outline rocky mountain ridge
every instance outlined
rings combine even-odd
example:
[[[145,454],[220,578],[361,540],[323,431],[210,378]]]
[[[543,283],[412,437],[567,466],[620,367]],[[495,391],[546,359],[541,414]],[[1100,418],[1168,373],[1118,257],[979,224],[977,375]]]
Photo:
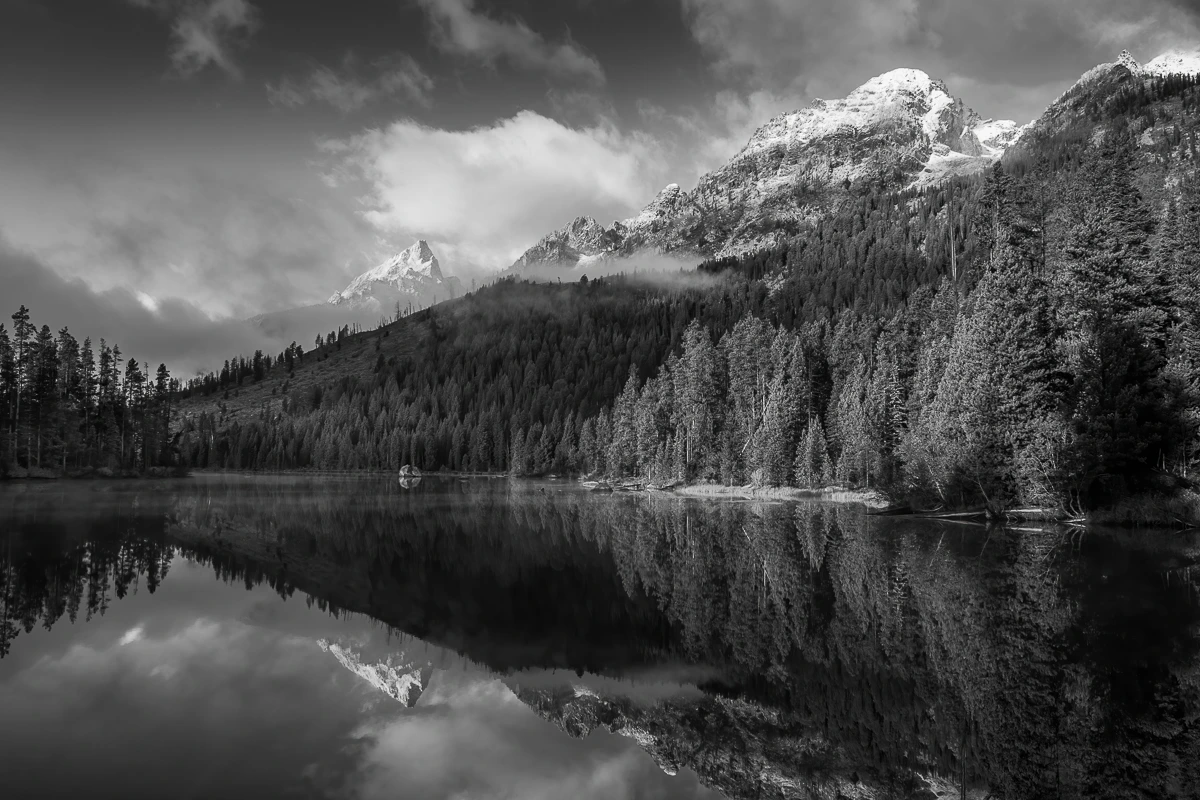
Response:
[[[580,217],[543,238],[511,266],[520,273],[536,267],[585,268],[598,261],[625,258],[642,253],[672,253],[696,260],[742,254],[768,247],[795,234],[803,223],[827,212],[840,201],[866,191],[918,189],[984,170],[1018,144],[1030,131],[1053,132],[1086,112],[1085,106],[1094,101],[1097,88],[1116,88],[1135,80],[1181,73],[1200,74],[1200,50],[1171,50],[1142,65],[1127,52],[1087,72],[1036,120],[1026,125],[981,117],[951,94],[944,83],[917,69],[896,69],[869,80],[841,100],[814,100],[809,107],[780,115],[756,130],[742,150],[724,165],[701,177],[695,189],[687,192],[674,183],[663,189],[639,214],[606,227],[591,217]]]
[[[1084,73],[1076,82],[1051,103],[1038,119],[1023,127],[1021,139],[1014,143],[1013,149],[1018,150],[1036,146],[1037,141],[1060,135],[1074,128],[1095,128],[1093,120],[1098,110],[1124,92],[1133,91],[1150,79],[1182,74],[1200,75],[1200,50],[1170,50],[1141,65],[1128,51],[1122,51],[1114,61],[1098,65]]]
[[[402,310],[409,305],[422,307],[460,295],[463,289],[457,279],[444,276],[437,258],[425,240],[419,240],[407,249],[358,276],[343,290],[332,295],[327,302],[332,305],[348,305],[353,307],[388,312],[399,302]]]
[[[869,80],[841,100],[815,100],[809,107],[774,118],[755,132],[740,152],[724,165],[702,177],[690,193],[675,184],[667,185],[638,215],[606,227],[585,216],[542,239],[512,266],[516,272],[534,265],[584,267],[598,259],[626,256],[645,250],[703,257],[729,255],[761,247],[796,230],[803,221],[823,212],[840,197],[877,185],[899,189],[980,171],[1001,156],[1021,131],[1013,121],[983,119],[950,93],[944,83],[917,69],[898,69]]]

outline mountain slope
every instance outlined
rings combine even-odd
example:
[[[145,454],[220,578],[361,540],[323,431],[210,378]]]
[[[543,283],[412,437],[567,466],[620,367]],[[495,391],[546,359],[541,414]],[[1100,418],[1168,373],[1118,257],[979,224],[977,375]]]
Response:
[[[721,257],[763,248],[796,232],[802,223],[826,213],[842,199],[876,188],[895,189],[928,185],[955,176],[978,173],[999,158],[1020,133],[1013,121],[984,120],[948,92],[945,84],[916,69],[897,69],[866,82],[842,100],[815,100],[810,107],[776,117],[754,133],[744,148],[723,166],[704,176],[690,193],[670,184],[638,215],[605,228],[591,218],[579,218],[566,228],[553,232],[519,258],[512,269],[520,271],[534,265],[577,266],[597,258],[632,255],[640,251],[672,252],[701,257]]]
[[[1161,123],[1169,128],[1176,127],[1165,123],[1181,112],[1178,103],[1183,86],[1171,91],[1172,99],[1154,94],[1156,84],[1161,86],[1169,76],[1200,76],[1200,51],[1171,50],[1142,65],[1127,51],[1122,51],[1113,62],[1101,64],[1084,73],[1075,83],[1052,102],[1038,119],[1025,126],[1020,137],[1007,152],[1012,157],[1022,157],[1040,153],[1044,156],[1070,141],[1095,141],[1105,132],[1126,126],[1134,109],[1158,104],[1158,115],[1143,116],[1143,122],[1134,121],[1133,127],[1142,129],[1142,147],[1149,147],[1156,138],[1161,140],[1162,134],[1154,130]]]

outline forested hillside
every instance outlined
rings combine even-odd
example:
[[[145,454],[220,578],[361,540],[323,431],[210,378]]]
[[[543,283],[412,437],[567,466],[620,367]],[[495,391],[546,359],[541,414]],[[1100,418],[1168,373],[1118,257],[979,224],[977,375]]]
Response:
[[[536,285],[505,281],[368,334],[334,337],[282,375],[278,366],[248,387],[219,376],[193,388],[210,394],[185,401],[184,452],[192,465],[244,468],[394,468],[409,462],[423,469],[505,470],[518,474],[569,472],[637,475],[654,482],[703,479],[807,486],[836,483],[873,486],[953,504],[1033,504],[1082,509],[1131,493],[1170,487],[1164,473],[1184,480],[1196,462],[1200,241],[1200,199],[1195,172],[1197,86],[1191,77],[1110,82],[1086,102],[1067,97],[1079,113],[1040,127],[985,179],[962,179],[922,193],[895,194],[866,189],[780,248],[704,265],[695,279],[649,284],[618,278],[566,285]],[[239,406],[242,392],[260,399]]]

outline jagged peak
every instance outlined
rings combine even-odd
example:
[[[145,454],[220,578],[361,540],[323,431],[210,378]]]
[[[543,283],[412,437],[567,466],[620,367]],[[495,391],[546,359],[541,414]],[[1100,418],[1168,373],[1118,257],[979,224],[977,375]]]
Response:
[[[574,233],[603,227],[596,219],[590,216],[578,216],[564,229]]]
[[[416,286],[437,286],[446,282],[438,260],[428,242],[422,238],[406,249],[355,278],[345,290],[333,294],[327,302],[334,304],[349,301],[358,301],[370,295],[379,284],[387,284],[399,288],[411,289]]]
[[[415,661],[409,662],[401,655],[399,659],[389,658],[385,661],[377,663],[365,663],[357,652],[350,648],[322,639],[316,643],[322,650],[331,654],[344,667],[361,678],[380,691],[407,707],[414,706],[427,686],[433,670],[432,665]]]
[[[420,239],[408,248],[367,272],[362,276],[370,280],[390,280],[405,274],[416,274],[440,280],[442,276],[438,259],[425,239]]]
[[[404,252],[410,253],[418,257],[422,260],[435,258],[433,252],[426,240],[420,239],[413,245]]]
[[[1114,63],[1127,68],[1132,72],[1136,73],[1140,72],[1142,68],[1139,63],[1128,50],[1122,50]]]

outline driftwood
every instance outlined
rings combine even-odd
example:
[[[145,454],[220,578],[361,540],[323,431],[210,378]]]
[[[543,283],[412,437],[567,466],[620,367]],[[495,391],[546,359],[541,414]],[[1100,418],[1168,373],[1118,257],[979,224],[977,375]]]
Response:
[[[989,515],[987,511],[983,509],[959,512],[918,512],[913,515],[920,518],[955,520],[988,519]]]
[[[914,510],[907,507],[897,507],[867,513],[872,516],[909,516],[914,518],[961,522],[995,522],[999,521],[1016,522],[1030,521],[1055,522],[1069,524],[1082,524],[1087,522],[1085,518],[1064,518],[1058,510],[1050,508],[1039,508],[1035,507],[1013,509],[996,512],[986,508],[955,512],[944,512],[939,509],[924,511]]]
[[[902,516],[913,515],[918,513],[908,506],[898,507],[876,510],[867,512],[867,516]]]

